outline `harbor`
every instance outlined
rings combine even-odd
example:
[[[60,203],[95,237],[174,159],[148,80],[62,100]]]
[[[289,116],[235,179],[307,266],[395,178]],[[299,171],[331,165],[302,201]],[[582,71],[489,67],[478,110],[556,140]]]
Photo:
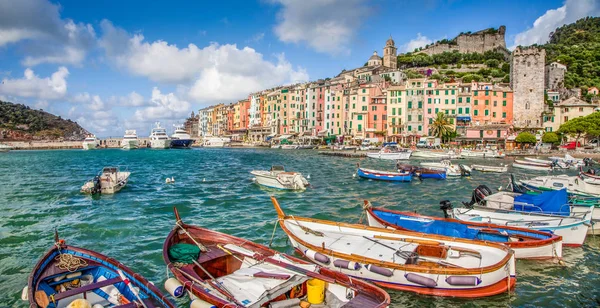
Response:
[[[0,250],[4,261],[0,271],[6,282],[0,288],[7,296],[0,304],[13,307],[22,305],[19,296],[32,266],[52,242],[54,227],[68,243],[101,252],[126,264],[161,288],[167,277],[161,250],[165,236],[174,228],[173,206],[177,208],[186,223],[236,236],[267,246],[272,241],[272,249],[298,257],[279,226],[272,235],[278,217],[269,197],[275,196],[288,215],[348,223],[366,222],[363,211],[363,200],[369,200],[374,206],[440,217],[444,217],[438,203],[447,199],[457,207],[471,198],[472,190],[483,183],[496,191],[510,182],[508,174],[483,173],[474,171],[470,177],[450,177],[445,180],[428,180],[396,183],[360,179],[355,176],[357,163],[367,168],[390,170],[395,162],[369,158],[348,158],[319,155],[317,151],[294,151],[270,149],[196,148],[184,151],[140,149],[135,151],[108,149],[93,151],[72,150],[42,151],[12,151],[0,157],[1,181],[15,184],[1,186],[0,203],[4,205],[1,216],[3,223]],[[595,286],[600,282],[596,264],[600,254],[600,238],[589,235],[583,246],[563,249],[563,265],[550,261],[516,260],[517,282],[514,291],[493,296],[467,300],[463,299],[434,297],[387,289],[394,307],[461,306],[468,303],[478,306],[514,306],[577,307],[594,305],[600,294]],[[126,166],[131,173],[128,184],[117,194],[94,197],[79,193],[80,186],[107,165]],[[302,191],[287,191],[263,187],[252,181],[251,170],[266,170],[277,164],[286,166],[286,171],[300,172],[310,180],[310,187]],[[468,158],[459,163],[488,165],[510,163],[510,159],[486,159]],[[547,172],[510,168],[517,178],[547,175]],[[429,160],[412,158],[406,162],[416,165]],[[177,299],[177,307],[189,306],[187,299]],[[576,170],[560,170],[553,173],[576,175]],[[173,178],[174,182],[165,184],[165,178]]]

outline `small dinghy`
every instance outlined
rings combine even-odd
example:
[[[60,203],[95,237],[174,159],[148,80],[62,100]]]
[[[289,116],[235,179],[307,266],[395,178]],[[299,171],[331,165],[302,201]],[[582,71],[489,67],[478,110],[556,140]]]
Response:
[[[397,172],[383,171],[370,169],[362,168],[358,165],[357,172],[358,177],[375,180],[386,181],[409,182],[412,180],[412,174],[409,172]]]
[[[195,299],[191,307],[209,307],[213,305],[217,307],[307,307],[311,305],[318,307],[379,308],[387,307],[390,303],[390,297],[384,290],[365,282],[351,278],[337,270],[333,270],[317,266],[291,256],[286,255],[247,240],[183,223],[175,209],[176,223],[175,228],[168,235],[163,246],[163,256],[168,268],[180,283],[199,300],[211,304],[204,306],[194,306]],[[342,265],[349,268],[355,265],[350,263]]]
[[[373,208],[369,202],[365,200],[365,210],[369,226],[426,233],[436,235],[480,241],[487,241],[505,244],[513,250],[517,259],[555,259],[559,261],[562,257],[562,238],[551,233],[514,227],[497,225],[486,223],[465,222],[455,219],[427,216],[409,212],[403,212],[380,208]],[[440,202],[441,208],[446,216],[446,211],[453,208],[448,200]]]
[[[284,166],[272,166],[269,171],[261,170],[257,170],[251,171],[251,174],[255,176],[255,183],[268,187],[287,190],[305,190],[309,185],[309,183],[305,177],[301,173],[297,172],[293,172],[285,171]]]
[[[419,164],[422,166],[428,168],[442,170],[446,170],[446,175],[451,176],[471,176],[471,168],[467,166],[460,164],[454,164],[448,160],[443,160],[439,162],[423,162]]]
[[[498,243],[449,238],[414,232],[369,227],[364,225],[343,223],[286,215],[273,196],[272,201],[277,212],[280,226],[287,235],[295,249],[316,264],[355,277],[369,280],[383,287],[429,295],[454,297],[475,298],[500,294],[513,289],[516,281],[514,252],[507,247]]]
[[[508,166],[506,165],[501,164],[500,166],[492,166],[484,165],[473,164],[470,169],[482,172],[502,173],[506,173],[508,170]]]
[[[144,307],[149,308],[176,308],[153,284],[118,261],[93,251],[68,245],[60,239],[55,231],[55,243],[49,251],[38,261],[29,277],[27,289],[24,293],[31,307],[51,308],[78,307],[107,307],[130,308]]]
[[[447,214],[451,217],[459,220],[471,222],[484,222],[514,227],[526,228],[534,230],[549,232],[562,236],[564,246],[580,246],[584,243],[593,213],[593,206],[582,206],[572,207],[568,202],[566,189],[555,191],[547,191],[540,193],[518,193],[503,191],[493,194],[487,186],[481,184],[473,192],[471,202],[463,202],[466,207],[453,209]]]
[[[102,171],[95,177],[91,180],[85,183],[81,188],[82,193],[95,195],[98,194],[113,194],[120,191],[127,183],[129,177],[131,173],[127,171],[122,171],[117,167],[104,167]]]

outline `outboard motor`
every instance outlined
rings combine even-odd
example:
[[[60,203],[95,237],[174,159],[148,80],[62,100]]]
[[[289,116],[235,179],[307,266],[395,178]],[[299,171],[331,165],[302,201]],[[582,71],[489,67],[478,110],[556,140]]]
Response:
[[[592,159],[589,157],[587,157],[583,159],[584,165],[587,166],[591,166],[592,164]]]
[[[100,194],[101,192],[101,183],[100,176],[95,176],[93,179],[93,185],[92,194]]]
[[[451,214],[453,207],[450,201],[448,200],[443,200],[441,201],[440,202],[440,208],[443,212],[444,214],[444,218],[451,218],[454,216]]]
[[[459,164],[458,165],[461,171],[461,176],[470,176],[471,174],[472,173],[463,166],[465,165]]]
[[[470,202],[463,202],[463,204],[467,207],[472,209],[473,205],[482,203],[484,201],[485,197],[491,195],[492,193],[491,189],[485,185],[480,185],[475,189],[473,191],[472,198]]]

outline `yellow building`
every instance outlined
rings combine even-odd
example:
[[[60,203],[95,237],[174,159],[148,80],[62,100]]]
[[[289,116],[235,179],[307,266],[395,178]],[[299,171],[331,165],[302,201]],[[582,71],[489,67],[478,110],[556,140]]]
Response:
[[[586,116],[600,109],[598,105],[589,103],[575,97],[572,97],[554,105],[554,107],[551,111],[551,113],[546,113],[543,117],[543,126],[545,131],[550,132],[554,132],[558,130],[561,125],[570,120],[580,117]]]

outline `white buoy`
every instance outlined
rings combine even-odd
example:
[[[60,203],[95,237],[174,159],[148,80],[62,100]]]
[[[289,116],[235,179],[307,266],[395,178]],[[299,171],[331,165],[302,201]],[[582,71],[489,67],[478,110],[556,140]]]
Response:
[[[171,183],[171,179],[167,177],[165,181],[166,185],[167,184]]]
[[[175,181],[174,177],[171,177],[171,182],[174,183]]]
[[[207,179],[203,178],[202,182],[206,182],[206,180]]]
[[[165,281],[164,287],[170,295],[171,295],[177,298],[181,297],[185,292],[184,293],[185,290],[183,286],[177,279],[173,278],[170,278]]]
[[[307,176],[307,179],[310,179],[311,178],[309,173]]]
[[[190,305],[190,308],[215,308],[217,307],[209,303],[198,298],[197,298],[193,300]]]

